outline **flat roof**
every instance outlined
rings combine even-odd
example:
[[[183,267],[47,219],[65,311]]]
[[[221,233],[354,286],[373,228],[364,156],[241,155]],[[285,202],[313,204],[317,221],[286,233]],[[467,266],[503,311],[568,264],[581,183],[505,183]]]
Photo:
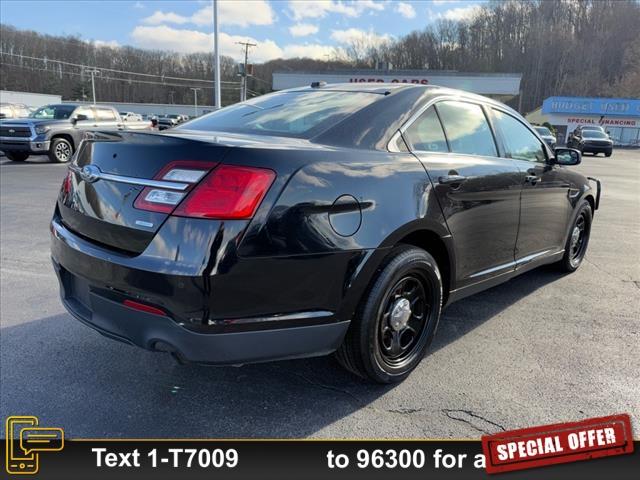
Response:
[[[455,70],[440,70],[418,69],[394,69],[388,70],[366,69],[337,69],[333,70],[278,70],[273,72],[274,75],[279,74],[293,74],[316,75],[402,75],[419,76],[423,75],[436,76],[459,76],[468,77],[472,76],[493,77],[508,77],[521,78],[523,74],[517,73],[503,73],[467,72],[462,72]]]

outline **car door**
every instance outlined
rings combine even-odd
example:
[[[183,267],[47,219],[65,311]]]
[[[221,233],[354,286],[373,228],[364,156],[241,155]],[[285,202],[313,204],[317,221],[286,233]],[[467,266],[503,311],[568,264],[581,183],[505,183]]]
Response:
[[[520,181],[523,187],[522,191],[520,223],[515,255],[517,263],[525,263],[558,252],[564,248],[567,224],[572,210],[571,195],[580,192],[572,192],[569,184],[561,173],[561,167],[549,162],[547,150],[528,125],[508,112],[492,108],[493,122],[504,144],[505,155],[515,162],[520,172]]]
[[[97,118],[97,122],[96,126],[101,129],[106,130],[115,130],[120,129],[124,126],[120,122],[118,117],[113,109],[100,107],[96,107]]]
[[[75,118],[79,115],[83,115],[87,118],[84,120],[77,120],[74,125],[74,128],[84,131],[91,130],[95,127],[96,123],[96,116],[94,111],[92,107],[86,106],[81,106],[76,109],[73,113],[73,117]]]
[[[403,132],[407,143],[424,165],[431,179],[455,246],[456,264],[456,289],[470,285],[514,269],[514,249],[517,235],[521,184],[518,169],[512,160],[499,157],[493,133],[482,106],[477,103],[445,100],[430,107]]]

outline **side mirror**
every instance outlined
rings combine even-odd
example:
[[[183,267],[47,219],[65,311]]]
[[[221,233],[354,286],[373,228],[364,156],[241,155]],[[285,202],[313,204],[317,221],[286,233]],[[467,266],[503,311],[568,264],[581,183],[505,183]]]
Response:
[[[555,163],[561,165],[570,166],[577,165],[581,163],[581,153],[579,150],[570,148],[555,148],[554,151],[555,159]]]
[[[82,114],[78,114],[72,119],[72,123],[75,125],[78,121],[84,121],[88,120],[88,117],[86,115]]]

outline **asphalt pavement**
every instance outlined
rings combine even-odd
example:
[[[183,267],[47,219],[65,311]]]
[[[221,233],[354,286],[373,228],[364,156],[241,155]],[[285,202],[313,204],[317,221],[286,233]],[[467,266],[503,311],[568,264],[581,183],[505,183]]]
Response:
[[[562,276],[549,266],[529,272],[507,283],[454,304],[445,311],[430,354],[404,383],[394,386],[370,385],[343,371],[331,357],[224,368],[178,365],[167,355],[152,353],[110,340],[69,317],[58,299],[58,285],[49,260],[49,221],[66,166],[48,163],[45,157],[33,157],[19,164],[0,157],[0,413],[2,417],[20,414],[38,416],[42,425],[63,427],[69,438],[128,437],[250,438],[316,437],[331,438],[477,438],[484,433],[627,412],[632,415],[636,439],[640,436],[640,150],[615,150],[612,158],[586,156],[577,170],[602,179],[604,191],[600,209],[596,214],[587,259],[576,273]]]

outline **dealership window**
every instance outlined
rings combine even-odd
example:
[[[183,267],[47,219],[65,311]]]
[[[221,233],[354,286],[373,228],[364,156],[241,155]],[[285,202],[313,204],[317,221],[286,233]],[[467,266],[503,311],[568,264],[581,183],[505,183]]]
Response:
[[[412,150],[439,152],[448,152],[448,147],[442,126],[434,108],[432,106],[418,118],[405,132],[405,136]]]
[[[497,156],[497,151],[491,130],[483,111],[479,105],[465,102],[446,101],[438,103],[436,107],[444,128],[452,152],[456,153],[489,156]]]
[[[492,109],[496,125],[499,129],[504,139],[506,153],[508,157],[516,159],[537,162],[545,162],[546,158],[542,144],[529,128],[528,128],[521,122],[510,115],[498,110]]]

